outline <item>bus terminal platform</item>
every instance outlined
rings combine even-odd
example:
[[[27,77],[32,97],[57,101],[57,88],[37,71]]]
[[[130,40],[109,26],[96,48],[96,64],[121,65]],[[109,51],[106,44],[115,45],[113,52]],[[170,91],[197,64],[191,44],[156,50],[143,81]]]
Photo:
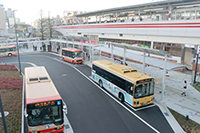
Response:
[[[151,66],[147,66],[146,68],[145,66],[145,73],[152,76],[159,81],[156,83],[155,92],[155,104],[158,105],[161,110],[168,121],[170,125],[171,125],[175,132],[183,132],[182,128],[178,125],[177,127],[177,122],[172,115],[168,109],[169,108],[170,108],[183,115],[183,116],[187,116],[192,120],[200,124],[200,92],[195,89],[191,84],[191,75],[189,74],[176,71],[169,71],[165,81],[165,86],[166,84],[165,90],[164,97],[161,101],[161,93],[160,93],[162,86],[162,82],[163,70]],[[139,71],[142,72],[142,64],[126,61],[127,65],[131,67],[135,68]],[[187,82],[187,89],[186,96],[181,95],[183,86],[184,84],[184,80],[188,81]],[[40,52],[39,50],[37,51],[33,51],[33,49],[25,49],[21,48],[20,51],[21,54],[29,52]],[[91,62],[86,59],[83,64],[90,66],[91,68]],[[101,59],[107,59],[113,61],[115,61],[112,59],[101,55]],[[95,55],[94,59],[100,59],[99,55]],[[60,53],[55,55],[60,56]],[[119,56],[122,53],[118,53]],[[56,53],[51,53],[54,54]]]

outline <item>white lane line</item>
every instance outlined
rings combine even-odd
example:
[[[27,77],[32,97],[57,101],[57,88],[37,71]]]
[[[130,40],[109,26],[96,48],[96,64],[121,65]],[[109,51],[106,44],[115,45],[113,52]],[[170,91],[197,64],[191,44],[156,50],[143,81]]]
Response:
[[[96,86],[100,89],[106,94],[109,96],[119,104],[127,110],[141,121],[148,126],[153,130],[158,133],[161,133],[159,131],[154,128],[154,127],[149,124],[144,120],[136,114],[134,113],[124,105],[114,98],[107,92],[97,85],[95,82],[85,75],[75,67],[72,66],[73,68],[86,78]],[[65,64],[67,63],[61,61],[54,58],[52,58],[52,59]],[[69,66],[71,66],[70,64]]]
[[[24,133],[24,100],[25,86],[24,75],[22,71],[21,73],[23,76],[23,89],[22,94],[23,92],[22,97],[22,122],[21,129],[21,133]],[[38,66],[34,64],[29,62],[23,62],[21,63],[26,63],[31,65],[34,66]],[[12,64],[17,63],[19,62],[17,62],[8,62],[10,63],[14,63]],[[15,66],[18,70],[19,72],[19,68],[15,65]]]
[[[137,111],[149,108],[156,106],[154,105],[155,104],[144,107],[136,109],[135,110]],[[129,104],[129,106],[130,106],[130,105]]]
[[[122,106],[132,114],[140,120],[145,124],[155,131],[155,132],[159,133],[159,131],[157,130],[152,126],[145,121],[140,117],[134,113],[124,105],[114,98],[112,97],[114,96],[112,96],[107,92],[100,87],[92,80],[85,75],[75,67],[73,65],[63,61],[56,58],[48,57],[49,56],[44,56],[44,57],[55,60],[56,61],[60,62],[67,65],[72,67],[73,68],[81,74],[96,86],[109,96],[119,104]]]
[[[142,110],[148,108],[155,106],[156,105],[151,105],[144,107],[143,107],[136,109],[131,106],[131,105],[124,101],[124,105],[125,104],[133,110],[136,111]],[[88,77],[93,81],[98,84],[98,82],[97,82],[91,79],[93,78],[90,76]],[[108,93],[110,94],[109,91]],[[112,96],[112,95],[111,94],[111,96]]]
[[[22,128],[21,133],[24,133],[24,105],[23,107],[24,103],[24,96],[25,84],[24,83],[25,83],[24,79],[24,75],[22,72],[23,77],[23,88],[22,103],[22,125],[21,130]],[[64,120],[65,128],[64,133],[74,133],[74,132],[68,119],[66,115],[64,113]],[[38,66],[33,63],[27,62],[20,62],[23,63],[29,64],[35,67],[36,66]],[[8,62],[11,63],[19,63],[17,62]],[[19,69],[16,65],[16,67],[18,70],[19,72]],[[66,76],[68,75],[66,74],[65,74]]]

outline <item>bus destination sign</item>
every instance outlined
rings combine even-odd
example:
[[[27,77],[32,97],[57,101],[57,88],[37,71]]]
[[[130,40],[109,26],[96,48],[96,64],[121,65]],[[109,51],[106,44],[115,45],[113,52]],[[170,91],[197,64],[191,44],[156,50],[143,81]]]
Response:
[[[46,102],[37,103],[36,102],[35,107],[37,107],[50,106],[55,105],[55,101],[50,101]]]
[[[153,77],[152,79],[145,79],[137,81],[136,84],[140,84],[152,81],[154,81]]]

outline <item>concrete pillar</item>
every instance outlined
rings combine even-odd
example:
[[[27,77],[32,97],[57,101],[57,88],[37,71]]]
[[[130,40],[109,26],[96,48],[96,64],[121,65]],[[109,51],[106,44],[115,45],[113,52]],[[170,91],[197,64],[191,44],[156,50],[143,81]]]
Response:
[[[89,55],[90,59],[89,57],[90,63],[92,63],[91,60],[91,39],[89,42]]]
[[[92,61],[94,61],[94,44],[92,47]]]
[[[151,41],[151,49],[153,49],[153,43],[155,42]]]
[[[111,59],[113,59],[113,45],[111,44],[110,43],[111,47]]]
[[[101,59],[101,52],[102,54],[101,49],[101,43],[100,46],[100,61]]]
[[[143,53],[143,62],[142,73],[145,73],[145,54],[146,54],[144,50]]]
[[[63,47],[63,44],[60,40],[60,50],[59,51],[61,56],[61,51]]]
[[[73,49],[74,47],[74,38],[73,40]]]
[[[182,44],[181,57],[181,63],[184,65],[185,52],[185,44]]]
[[[124,52],[123,59],[123,63],[125,66],[126,56],[126,48],[124,46]]]
[[[67,40],[67,49],[68,47],[68,38]]]
[[[46,47],[46,51],[48,51],[48,45],[43,42],[44,43]]]
[[[164,68],[163,73],[162,87],[162,91],[161,100],[165,100],[164,99],[165,85],[166,71],[167,55],[165,54]]]

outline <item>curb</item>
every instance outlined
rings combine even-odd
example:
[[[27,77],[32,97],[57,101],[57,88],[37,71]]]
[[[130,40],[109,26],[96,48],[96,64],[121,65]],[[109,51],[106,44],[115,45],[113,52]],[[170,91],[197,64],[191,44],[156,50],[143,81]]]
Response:
[[[159,108],[163,114],[163,115],[166,119],[172,128],[175,133],[185,133],[185,132],[179,124],[171,113],[168,109],[164,103],[161,103],[155,100],[155,103]],[[169,116],[166,116],[167,113]]]

